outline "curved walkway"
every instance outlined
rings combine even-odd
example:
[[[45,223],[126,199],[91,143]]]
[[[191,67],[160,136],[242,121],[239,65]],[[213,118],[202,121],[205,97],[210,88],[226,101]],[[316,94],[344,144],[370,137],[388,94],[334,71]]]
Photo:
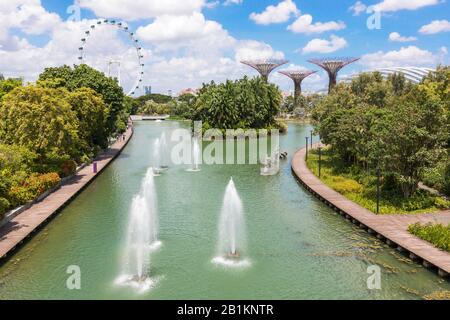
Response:
[[[429,243],[418,238],[412,235],[408,232],[408,226],[417,222],[424,223],[435,223],[450,224],[450,210],[430,214],[412,215],[377,215],[353,202],[324,184],[308,168],[305,161],[306,148],[303,148],[294,155],[292,162],[292,170],[294,174],[303,186],[324,202],[349,220],[367,230],[381,239],[385,239],[388,244],[393,246],[397,246],[399,251],[405,251],[410,253],[410,257],[415,260],[423,260],[424,266],[429,267],[434,266],[438,268],[439,275],[444,277],[450,275],[450,254],[438,249]]]
[[[2,262],[30,236],[65,207],[69,203],[87,186],[117,157],[128,143],[133,134],[133,129],[131,125],[125,134],[125,140],[122,139],[117,141],[108,149],[95,158],[97,165],[97,173],[93,173],[93,165],[87,166],[79,171],[70,179],[61,185],[61,187],[41,201],[35,204],[17,216],[0,228],[0,262]]]

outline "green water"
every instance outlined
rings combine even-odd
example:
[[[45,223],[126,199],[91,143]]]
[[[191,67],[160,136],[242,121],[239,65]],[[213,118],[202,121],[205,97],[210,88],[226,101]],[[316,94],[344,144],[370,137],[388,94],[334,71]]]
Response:
[[[55,219],[0,268],[0,299],[250,299],[412,299],[441,290],[450,290],[450,285],[432,273],[413,263],[348,222],[313,197],[300,186],[292,176],[289,161],[282,162],[281,172],[278,176],[264,177],[259,175],[260,166],[255,165],[203,166],[200,173],[187,172],[184,166],[171,167],[164,175],[155,178],[158,200],[161,248],[151,256],[151,276],[160,281],[149,291],[140,294],[135,289],[114,285],[120,273],[120,254],[126,228],[127,216],[133,196],[138,192],[149,163],[150,154],[149,147],[163,130],[170,131],[190,124],[174,122],[156,123],[136,123],[135,136],[119,158]],[[247,224],[248,254],[251,267],[238,269],[218,267],[211,263],[216,248],[217,224],[225,188],[232,175],[244,205]],[[281,145],[290,155],[305,143],[304,137],[309,134],[310,127],[302,125],[290,125],[289,133],[281,138]],[[374,264],[381,266],[381,290],[367,290],[367,267]],[[81,290],[70,290],[66,288],[67,268],[72,264],[81,268]]]

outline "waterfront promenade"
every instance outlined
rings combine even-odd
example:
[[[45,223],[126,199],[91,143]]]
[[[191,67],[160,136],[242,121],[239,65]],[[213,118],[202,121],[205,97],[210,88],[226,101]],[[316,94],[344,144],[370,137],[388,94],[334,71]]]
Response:
[[[0,262],[4,261],[17,248],[30,236],[65,207],[72,200],[102,172],[121,152],[128,143],[133,134],[133,129],[131,125],[125,133],[125,139],[121,138],[116,141],[113,145],[98,156],[95,160],[97,164],[97,173],[94,173],[93,164],[85,167],[79,171],[71,178],[62,184],[60,188],[41,201],[35,204],[17,216],[0,228]]]
[[[424,223],[441,223],[446,225],[450,223],[450,210],[428,214],[412,215],[377,215],[353,202],[324,184],[308,168],[305,161],[306,148],[303,148],[294,155],[292,162],[292,171],[302,185],[322,201],[349,220],[365,229],[370,233],[375,235],[379,238],[386,241],[389,245],[397,247],[399,251],[407,252],[413,260],[421,261],[427,267],[436,267],[439,274],[444,277],[448,277],[450,273],[450,254],[435,247],[431,244],[412,235],[408,231],[408,226],[417,222]]]

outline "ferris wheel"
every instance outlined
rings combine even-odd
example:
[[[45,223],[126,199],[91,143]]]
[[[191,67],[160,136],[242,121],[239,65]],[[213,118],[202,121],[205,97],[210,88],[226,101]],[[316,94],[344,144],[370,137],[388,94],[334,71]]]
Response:
[[[90,26],[90,29],[85,31],[79,49],[79,55],[78,59],[80,64],[86,63],[86,45],[90,37],[92,36],[96,29],[106,26],[113,27],[120,31],[124,33],[127,38],[131,41],[132,45],[136,50],[136,54],[138,67],[133,77],[134,83],[132,87],[126,95],[131,96],[135,94],[140,87],[143,81],[144,71],[144,64],[141,60],[144,58],[142,48],[140,44],[139,45],[139,40],[135,37],[135,33],[131,32],[126,24],[127,23],[107,19],[103,19],[98,21]],[[118,79],[119,85],[121,80],[120,77],[121,72],[120,69],[122,61],[116,59],[107,61],[109,77],[111,75],[110,73],[112,65],[118,65],[119,69],[118,74]]]

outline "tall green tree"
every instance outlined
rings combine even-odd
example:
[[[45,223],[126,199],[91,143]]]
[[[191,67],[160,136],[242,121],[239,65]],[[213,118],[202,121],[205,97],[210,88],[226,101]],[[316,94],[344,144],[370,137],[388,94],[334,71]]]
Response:
[[[38,162],[42,165],[41,170],[45,171],[47,166],[58,165],[65,160],[78,158],[81,154],[77,148],[80,142],[78,134],[78,121],[77,116],[66,98],[68,94],[67,90],[63,88],[56,89],[31,86],[17,87],[5,96],[0,111],[0,141],[4,144],[22,146],[38,155]]]
[[[84,64],[73,68],[66,66],[55,68],[47,68],[39,77],[39,82],[41,86],[60,87],[64,87],[70,91],[74,91],[81,88],[89,88],[100,94],[107,106],[109,111],[107,122],[107,131],[110,136],[116,131],[119,125],[123,130],[124,124],[120,116],[124,108],[124,96],[123,89],[118,85],[117,81],[94,69]]]
[[[83,150],[91,155],[91,156],[95,154],[97,147],[104,148],[108,147],[108,133],[106,128],[109,111],[101,96],[91,89],[87,88],[81,88],[67,94],[67,100],[76,114],[78,119],[79,124],[78,129],[80,140],[83,145]]]

